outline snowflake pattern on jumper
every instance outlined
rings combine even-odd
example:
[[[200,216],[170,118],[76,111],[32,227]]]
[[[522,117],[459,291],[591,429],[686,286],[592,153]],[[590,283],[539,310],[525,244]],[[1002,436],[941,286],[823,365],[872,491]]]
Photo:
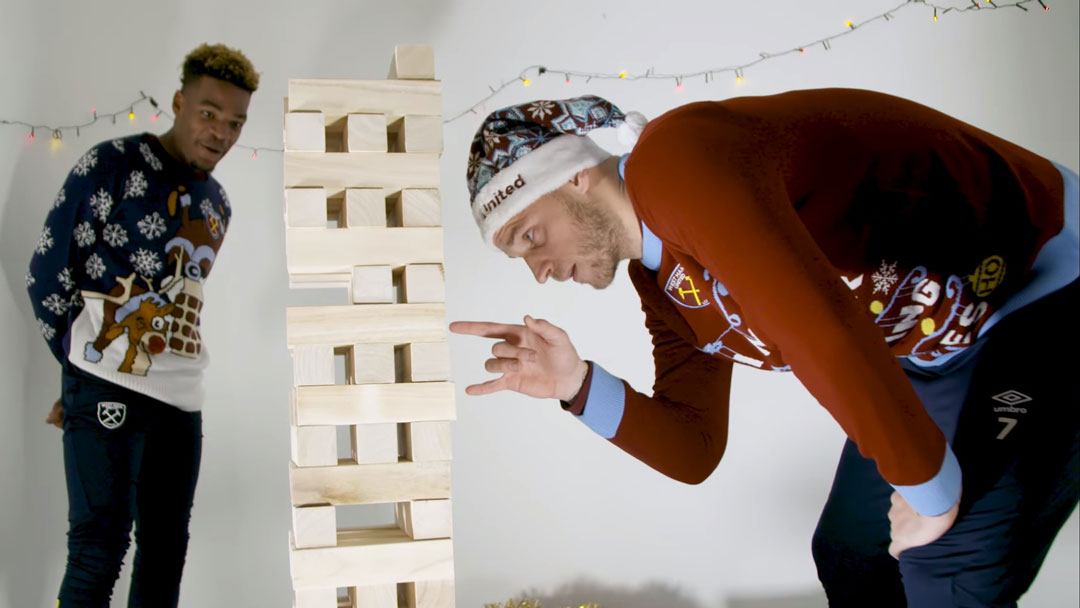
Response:
[[[887,293],[899,279],[896,269],[897,263],[888,264],[883,260],[879,269],[871,275],[874,285],[873,293],[883,292]]]
[[[146,249],[140,248],[133,254],[129,258],[136,272],[143,276],[155,276],[161,271],[162,265],[157,253]]]
[[[103,188],[91,196],[89,203],[94,215],[99,221],[104,222],[107,220],[113,205],[113,200],[109,192]]]
[[[142,142],[139,147],[141,153],[144,159],[151,168],[156,171],[160,171],[163,166],[161,162],[153,153],[149,145],[145,142]]]
[[[159,213],[155,211],[151,214],[146,216],[137,223],[140,232],[149,240],[154,240],[166,232],[166,223]]]
[[[36,282],[36,280],[31,272],[28,271],[25,277],[27,288],[32,287]]]
[[[90,170],[94,168],[97,164],[97,148],[92,148],[80,158],[73,169],[74,174],[81,176],[85,176],[89,174]]]
[[[37,246],[35,250],[38,254],[44,255],[54,244],[54,240],[51,234],[51,228],[46,225],[40,235]]]
[[[80,292],[78,291],[74,291],[69,301],[71,309],[80,309],[84,307],[85,303]]]
[[[205,217],[210,217],[213,212],[213,203],[208,198],[203,200],[200,204],[200,209]]]
[[[99,255],[94,252],[87,260],[85,264],[86,273],[89,278],[96,280],[102,277],[105,273],[106,267],[103,261]]]
[[[65,268],[57,274],[57,279],[65,291],[72,291],[76,287],[72,277],[70,268]]]
[[[225,188],[219,188],[219,194],[222,200],[224,205],[227,209],[231,209],[230,201],[224,189]]]
[[[42,301],[42,306],[54,314],[60,316],[66,313],[69,307],[69,302],[63,299],[59,294],[54,293],[49,295],[46,299]]]
[[[554,102],[541,100],[542,101],[537,101],[528,106],[527,111],[533,119],[542,119],[547,115],[553,114],[555,105]]]
[[[124,199],[144,196],[148,187],[148,183],[142,171],[135,170],[131,172],[125,186]]]
[[[39,326],[39,330],[44,338],[47,340],[52,340],[55,336],[56,332],[54,328],[39,318],[36,318]]]
[[[124,142],[120,139],[114,139],[111,143],[116,150],[122,153],[125,151]]]
[[[109,224],[103,232],[103,239],[111,246],[115,248],[123,247],[128,241],[128,235],[126,230],[118,224]]]
[[[89,221],[85,221],[75,227],[73,234],[76,242],[79,247],[88,247],[96,242],[96,236],[92,225]]]
[[[59,208],[66,200],[66,192],[62,187],[57,194],[54,200],[54,208]]]

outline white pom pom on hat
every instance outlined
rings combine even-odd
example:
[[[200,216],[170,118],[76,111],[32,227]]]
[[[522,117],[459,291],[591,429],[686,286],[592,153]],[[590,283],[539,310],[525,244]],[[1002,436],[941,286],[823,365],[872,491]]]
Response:
[[[625,114],[625,119],[617,128],[617,138],[620,143],[630,148],[633,148],[645,127],[648,123],[648,119],[641,113],[634,111],[630,111]]]

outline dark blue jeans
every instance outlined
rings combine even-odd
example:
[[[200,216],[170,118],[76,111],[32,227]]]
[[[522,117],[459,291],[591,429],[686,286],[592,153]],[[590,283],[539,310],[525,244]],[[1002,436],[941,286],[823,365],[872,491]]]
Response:
[[[108,607],[113,588],[129,545],[131,525],[134,520],[136,547],[128,607],[176,607],[188,540],[188,527],[201,456],[201,414],[185,412],[167,404],[127,390],[66,365],[63,378],[64,456],[69,502],[68,558],[66,572],[59,594],[59,607]]]
[[[887,516],[892,488],[881,479],[873,461],[863,458],[850,440],[844,447],[833,486],[814,535],[812,553],[832,608],[873,606],[877,608],[1013,607],[1034,579],[1057,532],[1077,505],[1080,489],[1080,377],[1076,363],[1080,334],[1074,315],[1080,308],[1080,289],[1076,282],[1006,317],[983,337],[961,361],[948,363],[949,369],[932,372],[904,363],[917,394],[954,449],[964,475],[959,515],[952,529],[935,543],[905,551],[898,562],[888,555],[889,527]]]

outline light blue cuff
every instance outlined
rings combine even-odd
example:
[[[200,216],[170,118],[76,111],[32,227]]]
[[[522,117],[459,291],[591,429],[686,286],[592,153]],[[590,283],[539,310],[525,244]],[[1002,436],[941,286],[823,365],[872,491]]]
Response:
[[[625,388],[621,380],[613,376],[594,362],[593,367],[593,374],[584,410],[579,419],[598,434],[606,439],[610,439],[614,437],[620,425],[625,410]]]
[[[646,226],[644,222],[641,222],[643,246],[641,262],[647,268],[655,272],[658,271],[661,264],[663,247],[662,243],[658,237]]]
[[[930,480],[920,484],[907,486],[893,485],[894,489],[921,515],[928,516],[935,516],[943,514],[953,507],[959,501],[962,482],[962,476],[959,464],[950,446],[946,444],[945,456],[939,472]]]

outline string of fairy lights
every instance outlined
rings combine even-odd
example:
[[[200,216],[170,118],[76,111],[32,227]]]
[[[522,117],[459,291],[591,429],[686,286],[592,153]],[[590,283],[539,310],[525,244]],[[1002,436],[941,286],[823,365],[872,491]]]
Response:
[[[830,51],[835,40],[854,33],[873,23],[891,21],[898,12],[913,7],[921,7],[928,12],[933,22],[951,13],[961,14],[1008,9],[1016,9],[1025,13],[1038,6],[1042,13],[1050,10],[1046,0],[1017,0],[1010,2],[994,0],[967,0],[968,4],[949,6],[942,5],[926,0],[906,0],[897,6],[858,22],[848,19],[836,33],[777,52],[760,52],[757,58],[746,62],[693,71],[674,73],[660,73],[651,68],[642,73],[631,73],[625,70],[617,72],[590,72],[572,69],[552,68],[540,64],[528,66],[520,71],[516,77],[502,81],[499,86],[488,86],[489,93],[465,109],[444,120],[444,124],[450,124],[487,107],[487,103],[512,87],[520,86],[529,87],[537,79],[555,76],[563,79],[568,86],[576,79],[583,80],[587,83],[593,80],[646,81],[669,81],[676,91],[682,90],[686,82],[700,80],[707,84],[717,82],[722,75],[733,77],[736,84],[743,82],[747,70],[781,57],[807,55],[813,50]],[[84,121],[62,125],[39,124],[22,120],[0,119],[0,126],[14,126],[26,129],[26,141],[34,142],[41,135],[47,136],[54,147],[58,147],[66,135],[81,136],[82,132],[100,122],[107,121],[114,125],[126,118],[130,123],[137,119],[136,110],[148,104],[150,120],[156,123],[162,116],[171,121],[174,117],[158,105],[156,99],[140,90],[139,97],[114,112],[100,113],[95,107]],[[253,159],[257,159],[260,152],[283,152],[282,148],[237,144],[233,147],[250,152]]]

